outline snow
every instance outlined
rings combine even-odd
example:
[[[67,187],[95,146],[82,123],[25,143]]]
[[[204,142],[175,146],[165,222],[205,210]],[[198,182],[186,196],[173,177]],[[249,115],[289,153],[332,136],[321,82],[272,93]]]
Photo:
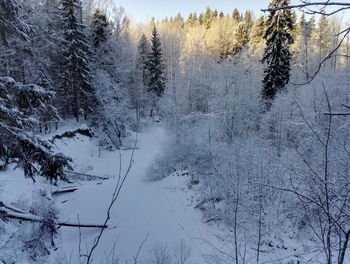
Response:
[[[162,143],[166,137],[164,130],[160,127],[152,128],[138,136],[138,147],[135,152],[134,163],[120,196],[112,212],[110,222],[94,255],[94,263],[106,262],[106,258],[110,253],[115,243],[118,257],[120,263],[132,262],[141,243],[149,233],[149,236],[139,256],[140,260],[146,259],[152,248],[160,244],[172,248],[183,239],[192,249],[192,255],[190,263],[204,263],[203,254],[209,251],[200,239],[212,241],[210,227],[201,222],[201,212],[193,208],[193,193],[186,191],[186,177],[173,176],[157,183],[150,183],[145,180],[145,174],[147,169],[160,150]],[[95,175],[112,177],[106,181],[83,182],[78,185],[78,191],[66,195],[62,195],[57,198],[61,221],[77,222],[79,217],[80,222],[86,224],[104,224],[106,209],[109,204],[116,184],[119,167],[119,152],[102,151],[99,156],[99,150],[94,141],[83,136],[72,139],[65,139],[56,143],[57,148],[66,155],[71,156],[75,162],[74,171]],[[79,263],[79,228],[60,227],[58,245],[62,250],[55,251],[49,262],[56,263],[63,257],[70,263]],[[86,249],[90,248],[99,231],[98,229],[81,229],[81,254],[86,253]],[[131,150],[122,151],[122,170],[125,170],[129,162]]]

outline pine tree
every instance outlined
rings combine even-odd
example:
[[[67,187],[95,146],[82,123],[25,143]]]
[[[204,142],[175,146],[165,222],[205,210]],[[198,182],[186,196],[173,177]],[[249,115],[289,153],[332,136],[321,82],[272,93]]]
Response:
[[[93,15],[92,25],[93,27],[93,45],[96,49],[97,48],[101,45],[100,44],[107,41],[107,30],[108,24],[106,15],[102,13],[99,9],[96,9]]]
[[[151,44],[151,51],[149,61],[149,68],[148,66],[150,76],[149,79],[149,89],[154,95],[154,100],[151,115],[152,116],[158,115],[158,100],[164,93],[166,85],[165,69],[163,61],[162,53],[161,44],[158,33],[155,26],[152,33]]]
[[[286,84],[288,84],[290,76],[291,60],[291,54],[289,50],[289,44],[293,43],[294,39],[290,32],[293,28],[293,24],[290,10],[284,9],[285,10],[272,11],[269,15],[266,25],[266,31],[264,37],[267,42],[267,44],[262,61],[268,63],[264,73],[262,96],[270,105],[270,101],[274,99],[277,93],[285,88]],[[289,0],[272,0],[268,8],[276,8],[290,5],[289,4]]]
[[[63,85],[60,92],[60,102],[63,106],[63,111],[64,115],[72,115],[79,121],[79,116],[83,113],[85,117],[92,111],[92,105],[96,102],[93,88],[90,82],[90,70],[88,64],[88,57],[87,53],[89,49],[85,35],[83,31],[83,26],[77,21],[77,14],[81,8],[81,4],[80,0],[62,0],[61,3],[62,7],[64,31],[64,62]]]

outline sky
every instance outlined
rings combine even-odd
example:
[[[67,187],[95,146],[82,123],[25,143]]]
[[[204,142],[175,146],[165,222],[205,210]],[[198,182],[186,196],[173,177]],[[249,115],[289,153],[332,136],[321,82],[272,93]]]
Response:
[[[133,18],[136,22],[145,22],[153,16],[158,19],[161,18],[173,16],[180,12],[186,18],[190,12],[200,12],[204,10],[209,6],[214,9],[217,9],[226,13],[231,13],[234,8],[238,8],[242,12],[246,10],[253,10],[257,14],[261,13],[260,9],[268,7],[269,0],[115,0],[118,6],[121,6],[125,8],[127,14]]]

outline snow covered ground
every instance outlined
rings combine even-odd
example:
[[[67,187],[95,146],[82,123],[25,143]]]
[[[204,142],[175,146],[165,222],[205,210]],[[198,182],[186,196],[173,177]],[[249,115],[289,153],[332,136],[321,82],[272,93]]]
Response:
[[[133,263],[136,254],[143,240],[148,237],[139,255],[139,263],[142,263],[149,258],[153,249],[159,245],[165,246],[172,255],[175,247],[182,241],[192,248],[191,258],[188,263],[205,263],[204,257],[212,250],[202,240],[213,241],[212,228],[201,222],[201,212],[193,208],[194,193],[186,190],[187,178],[178,176],[169,177],[160,182],[152,183],[145,181],[146,172],[148,167],[160,151],[162,143],[166,136],[164,130],[158,126],[138,135],[137,147],[134,157],[134,163],[120,196],[112,211],[109,227],[104,234],[100,243],[94,254],[94,263],[116,263],[111,260],[117,260],[121,263]],[[55,200],[60,212],[60,220],[78,222],[78,216],[81,223],[103,224],[106,216],[106,209],[109,204],[117,181],[119,169],[119,151],[100,151],[93,140],[83,136],[79,136],[73,139],[64,139],[56,142],[57,148],[65,154],[74,158],[74,171],[105,177],[109,176],[109,180],[102,181],[80,182],[74,184],[80,189],[76,192],[60,196]],[[61,227],[56,241],[58,249],[50,257],[49,263],[80,263],[80,259],[84,263],[84,257],[79,259],[79,242],[81,238],[80,253],[85,254],[98,234],[98,229],[82,229],[66,227]],[[16,170],[0,174],[0,182],[3,182],[3,198],[7,201],[15,201],[19,199],[30,199],[34,189],[43,188],[43,184],[40,180],[37,187],[30,179],[24,179]],[[122,157],[122,172],[127,168],[130,159],[131,150],[121,151]]]
[[[175,246],[179,241],[184,240],[192,247],[193,254],[191,263],[203,263],[203,249],[199,241],[191,238],[209,239],[211,235],[207,226],[201,223],[201,213],[193,208],[191,202],[192,194],[179,190],[178,187],[184,186],[186,178],[172,177],[158,183],[146,183],[145,178],[145,172],[158,152],[165,137],[164,129],[157,127],[139,135],[138,140],[138,146],[134,158],[135,162],[129,175],[120,197],[112,211],[110,227],[106,232],[96,252],[96,260],[104,261],[113,249],[114,242],[116,245],[116,255],[121,263],[132,262],[142,241],[150,234],[140,256],[141,261],[157,244],[166,245],[170,248]],[[96,182],[85,184],[79,187],[79,191],[68,196],[62,196],[61,201],[69,200],[61,204],[60,208],[68,220],[76,220],[78,215],[81,223],[103,223],[106,210],[116,184],[119,167],[119,152],[104,152],[98,158],[98,149],[92,144],[82,140],[73,150],[70,146],[60,146],[65,153],[73,157],[79,169],[84,171],[82,166],[86,166],[85,172],[102,176],[106,175],[115,176],[110,180],[96,183]],[[61,242],[67,256],[76,258],[78,253],[79,237],[79,230],[70,228],[61,228]],[[97,230],[81,230],[83,239],[81,245],[82,251],[90,246],[97,234]],[[124,170],[127,166],[131,155],[131,150],[122,152]]]

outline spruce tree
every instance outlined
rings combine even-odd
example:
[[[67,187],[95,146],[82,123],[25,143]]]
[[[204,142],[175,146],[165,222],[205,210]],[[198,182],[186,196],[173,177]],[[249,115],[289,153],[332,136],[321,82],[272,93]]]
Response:
[[[27,40],[29,39],[28,33],[30,33],[33,28],[21,19],[19,14],[20,6],[17,0],[0,0],[0,40],[4,46],[8,46],[8,37],[10,34],[14,34],[23,38]]]
[[[161,97],[164,93],[166,85],[165,69],[162,54],[161,44],[159,35],[155,26],[152,33],[151,44],[151,49],[149,61],[149,68],[148,66],[150,76],[149,79],[149,90],[153,93],[155,101],[154,100],[152,110],[150,115],[152,116],[158,115],[158,103],[159,97]]]
[[[21,46],[24,42],[21,40],[28,41],[30,33],[33,32],[33,27],[21,19],[23,11],[17,0],[0,0],[0,75],[13,76],[16,72],[17,76],[19,71],[24,69],[20,66],[24,64],[21,60],[20,55],[24,55],[21,51]],[[15,35],[17,38],[13,38]]]
[[[150,52],[150,46],[147,38],[144,33],[140,38],[139,43],[137,48],[136,69],[141,72],[143,86],[146,87],[149,83],[149,61],[151,53]]]
[[[77,14],[80,12],[81,4],[80,0],[62,0],[61,2],[63,15],[64,37],[64,50],[63,54],[64,58],[63,70],[64,68],[63,79],[64,81],[60,93],[60,102],[63,106],[63,115],[74,116],[78,121],[82,113],[85,117],[92,111],[92,107],[96,101],[93,88],[90,82],[90,70],[88,64],[88,56],[89,46],[83,31],[83,25],[80,24],[77,19]]]
[[[15,163],[19,167],[23,169],[26,176],[34,177],[39,174],[45,176],[51,180],[57,180],[64,175],[64,170],[70,169],[70,158],[66,157],[61,154],[57,154],[52,151],[53,147],[49,142],[35,135],[32,131],[41,127],[42,123],[58,120],[57,110],[52,105],[53,101],[55,97],[55,93],[33,84],[23,84],[16,81],[10,77],[0,77],[0,169],[6,169],[10,163]],[[16,0],[0,0],[0,38],[1,36],[0,49],[6,51],[12,49],[8,44],[18,39],[13,38],[18,36],[27,41],[30,40],[29,34],[32,30],[32,26],[23,21],[20,16],[20,7]]]
[[[108,24],[106,15],[102,13],[99,9],[96,9],[93,15],[92,25],[93,27],[93,45],[96,49],[97,48],[101,45],[100,44],[107,41],[107,34],[108,34],[107,30]]]
[[[291,13],[289,9],[282,9],[284,10],[271,11],[266,24],[266,31],[264,37],[266,40],[267,44],[262,61],[268,63],[264,73],[262,96],[267,103],[269,105],[279,91],[283,90],[289,81],[291,64],[291,54],[289,48],[289,44],[293,43],[294,39],[290,32],[293,28]],[[269,6],[270,9],[284,7],[289,5],[289,0],[272,0]]]
[[[48,142],[29,132],[40,125],[40,123],[45,121],[48,116],[56,119],[58,118],[56,110],[52,106],[52,102],[54,98],[55,94],[44,89],[36,85],[24,85],[9,77],[0,77],[0,131],[1,135],[0,140],[0,169],[5,169],[11,163],[16,163],[18,167],[23,168],[25,175],[33,178],[39,174],[46,177],[52,181],[57,180],[65,175],[64,170],[71,168],[69,163],[71,159],[61,154],[57,154],[52,151],[53,146]]]

